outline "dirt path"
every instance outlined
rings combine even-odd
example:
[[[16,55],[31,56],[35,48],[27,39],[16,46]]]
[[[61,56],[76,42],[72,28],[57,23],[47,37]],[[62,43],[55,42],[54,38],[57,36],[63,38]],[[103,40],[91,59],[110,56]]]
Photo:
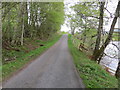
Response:
[[[53,46],[49,49],[43,54],[34,61],[23,70],[21,71],[16,75],[8,80],[3,86],[3,88],[84,88],[84,84],[83,86],[82,81],[77,74],[77,73],[74,66],[72,58],[69,51],[67,42],[68,38],[67,35],[63,35],[59,41]]]

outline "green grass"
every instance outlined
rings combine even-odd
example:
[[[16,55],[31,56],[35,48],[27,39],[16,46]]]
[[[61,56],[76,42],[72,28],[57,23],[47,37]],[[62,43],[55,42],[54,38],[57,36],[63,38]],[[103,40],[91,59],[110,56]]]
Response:
[[[113,76],[112,76],[107,72],[103,69],[102,68],[100,65],[95,62],[91,60],[82,52],[81,52],[75,47],[74,46],[71,39],[71,38],[70,34],[69,37],[68,44],[72,55],[74,60],[75,65],[78,71],[81,78],[82,78],[84,85],[85,83],[86,88],[117,88],[118,86],[118,80]]]
[[[18,52],[15,51],[7,52],[8,55],[8,52],[10,57],[13,56],[17,56],[16,60],[12,61],[9,62],[3,65],[2,66],[2,76],[3,80],[7,78],[13,74],[15,72],[21,68],[26,64],[36,57],[43,53],[43,52],[49,48],[57,42],[61,36],[62,35],[57,35],[59,36],[54,36],[56,37],[49,39],[51,40],[45,41],[36,40],[36,41],[32,43],[36,43],[35,42],[42,44],[41,43],[45,45],[41,47],[40,46],[34,50],[31,51],[27,53],[23,52],[27,49],[25,47],[21,47],[22,51]]]
[[[113,33],[112,39],[114,40],[112,41],[119,41],[120,39],[118,38],[120,34],[118,33]]]

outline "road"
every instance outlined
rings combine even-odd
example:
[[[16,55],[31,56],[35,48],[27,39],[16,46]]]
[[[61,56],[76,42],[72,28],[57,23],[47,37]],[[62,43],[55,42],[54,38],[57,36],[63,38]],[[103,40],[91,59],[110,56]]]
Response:
[[[21,71],[16,75],[12,77],[4,83],[3,88],[84,88],[84,84],[83,86],[82,81],[79,77],[79,76],[76,71],[75,67],[73,63],[72,57],[69,51],[67,42],[68,38],[67,35],[63,35],[57,43],[50,48],[44,53],[31,63],[24,69]]]

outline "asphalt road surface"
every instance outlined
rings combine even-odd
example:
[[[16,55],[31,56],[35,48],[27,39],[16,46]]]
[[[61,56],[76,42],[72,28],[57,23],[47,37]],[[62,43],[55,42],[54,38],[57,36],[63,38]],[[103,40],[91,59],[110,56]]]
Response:
[[[82,81],[79,77],[79,76],[76,71],[75,67],[73,63],[72,57],[68,48],[68,44],[67,43],[68,37],[67,35],[63,35],[59,41],[40,56],[34,61],[27,66],[26,68],[21,71],[16,75],[12,77],[4,83],[3,88],[84,88],[84,84],[83,86]]]

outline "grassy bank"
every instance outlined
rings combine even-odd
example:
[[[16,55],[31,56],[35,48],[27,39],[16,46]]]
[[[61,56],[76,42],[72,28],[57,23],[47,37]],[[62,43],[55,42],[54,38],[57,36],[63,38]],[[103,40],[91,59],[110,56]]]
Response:
[[[112,39],[114,40],[112,41],[120,41],[119,35],[120,35],[119,33],[113,33]]]
[[[20,69],[25,65],[32,60],[36,59],[34,58],[36,57],[43,53],[43,52],[49,48],[57,42],[61,36],[62,35],[57,35],[59,36],[54,36],[54,37],[46,41],[42,41],[38,39],[36,40],[27,40],[25,44],[23,45],[25,46],[19,47],[20,51],[8,50],[10,51],[6,50],[3,49],[3,54],[4,58],[6,56],[10,58],[10,57],[14,57],[15,55],[16,59],[11,61],[7,61],[3,66],[2,64],[2,76],[3,80],[11,76],[12,74]]]
[[[71,38],[70,34],[69,37],[68,44],[72,55],[74,60],[75,65],[78,71],[81,78],[82,78],[84,85],[85,83],[86,88],[116,88],[118,87],[118,83],[117,79],[113,76],[112,76],[104,70],[103,71],[102,67],[95,62],[90,60],[83,52],[81,52],[75,47],[74,46],[71,39]]]

